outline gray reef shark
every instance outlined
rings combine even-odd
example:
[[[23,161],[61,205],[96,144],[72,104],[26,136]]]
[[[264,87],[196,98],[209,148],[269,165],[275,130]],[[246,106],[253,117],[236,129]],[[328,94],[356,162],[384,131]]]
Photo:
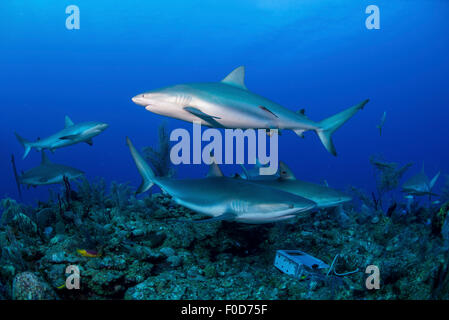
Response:
[[[17,174],[16,165],[15,167],[14,157],[12,157],[12,161],[14,173],[20,194],[20,184],[26,185],[30,187],[34,187],[44,185],[63,183],[65,177],[69,180],[76,179],[84,175],[84,172],[74,168],[67,166],[50,162],[50,161],[44,151],[40,151],[42,152],[42,157],[41,164],[36,167],[24,172],[20,175]]]
[[[303,181],[296,179],[292,171],[288,168],[286,164],[281,161],[279,163],[279,176],[277,179],[273,179],[269,176],[258,175],[260,176],[251,182],[291,193],[313,201],[317,204],[317,208],[321,209],[326,208],[336,207],[353,199],[351,197],[337,190],[330,188],[327,186]]]
[[[132,144],[128,137],[127,144],[139,172],[144,180],[137,191],[139,193],[147,191],[155,184],[172,197],[175,202],[196,212],[213,217],[199,222],[205,222],[225,220],[253,224],[259,224],[275,222],[290,219],[302,213],[308,212],[316,207],[316,203],[312,201],[293,194],[249,182],[245,180],[224,177],[220,171],[212,169],[207,178],[176,180],[155,176],[152,170]]]
[[[417,196],[421,196],[428,195],[429,197],[432,195],[438,196],[438,194],[433,193],[432,190],[436,182],[440,175],[440,171],[435,175],[432,180],[429,181],[429,179],[425,173],[423,167],[421,172],[412,177],[403,184],[402,188],[402,192],[410,195]]]
[[[319,122],[315,122],[306,117],[303,110],[296,113],[282,106],[248,90],[244,83],[244,67],[242,66],[234,70],[220,82],[182,84],[167,87],[139,94],[132,98],[133,102],[144,107],[149,111],[161,115],[192,122],[196,121],[206,126],[218,128],[288,129],[293,131],[302,138],[304,132],[311,130],[316,133],[325,147],[331,154],[336,155],[336,150],[332,141],[332,134],[354,115],[358,110],[362,109],[369,100],[364,101],[337,114]]]
[[[65,128],[62,130],[44,139],[38,139],[37,141],[33,142],[28,141],[16,133],[15,134],[18,140],[25,149],[23,157],[24,160],[32,148],[35,148],[39,151],[47,149],[53,152],[56,149],[68,146],[82,142],[84,142],[92,146],[93,144],[92,138],[98,135],[108,127],[108,124],[97,122],[87,122],[76,124],[75,125],[67,115],[65,118]]]

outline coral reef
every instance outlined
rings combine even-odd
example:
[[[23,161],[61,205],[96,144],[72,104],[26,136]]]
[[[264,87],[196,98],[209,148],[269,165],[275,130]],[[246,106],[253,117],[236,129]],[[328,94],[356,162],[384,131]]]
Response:
[[[384,199],[387,194],[395,189],[399,186],[400,180],[404,174],[413,164],[409,163],[402,166],[394,162],[388,162],[384,161],[382,157],[378,155],[374,155],[370,157],[370,164],[374,167],[375,173],[377,193],[377,197],[373,195],[373,200],[375,209],[384,209],[383,206]],[[390,202],[394,203],[394,200]]]
[[[371,215],[376,210],[369,199],[360,210],[349,204],[342,210],[326,210],[315,212],[290,222],[264,225],[248,225],[225,222],[202,224],[179,223],[179,219],[192,219],[195,213],[177,205],[166,195],[156,193],[136,200],[128,186],[115,183],[109,188],[100,179],[91,184],[84,179],[70,195],[70,207],[60,207],[56,201],[40,202],[36,208],[25,207],[10,199],[4,199],[1,203],[3,210],[0,229],[0,299],[281,299],[449,299],[449,246],[446,233],[449,226],[446,203],[440,208],[417,208],[414,214],[403,214],[401,210],[394,210],[388,215]],[[277,249],[300,249],[333,266],[333,273],[313,273],[296,280],[282,273],[272,265]],[[365,286],[366,277],[365,270],[368,265],[377,265],[380,271],[380,290],[368,290]],[[80,271],[80,289],[69,290],[65,285],[67,277],[66,268],[71,265],[77,266]]]
[[[143,154],[147,162],[150,163],[153,169],[156,176],[170,177],[174,175],[174,171],[171,167],[170,154],[170,141],[168,132],[164,121],[158,128],[158,138],[159,140],[157,149],[150,146],[143,148]]]
[[[442,187],[441,197],[442,198],[440,198],[442,202],[446,202],[449,201],[449,175],[446,175],[445,180],[445,184],[443,188]]]

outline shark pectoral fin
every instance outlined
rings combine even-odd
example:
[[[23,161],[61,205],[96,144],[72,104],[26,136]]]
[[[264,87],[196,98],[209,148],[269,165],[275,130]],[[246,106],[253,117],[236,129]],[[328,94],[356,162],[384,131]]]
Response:
[[[235,218],[235,214],[227,212],[219,216],[207,219],[197,220],[180,220],[182,221],[177,220],[180,222],[189,222],[197,224],[202,223],[206,223],[220,221],[233,221]]]
[[[187,106],[188,107],[184,107],[184,110],[192,114],[201,119],[207,123],[212,127],[219,128],[223,128],[223,126],[218,122],[214,119],[221,119],[218,117],[212,116],[207,114],[196,108],[195,107]]]
[[[90,139],[85,141],[89,146],[93,146],[93,141],[94,140]]]
[[[69,135],[61,137],[58,139],[63,140],[74,140],[80,135]]]

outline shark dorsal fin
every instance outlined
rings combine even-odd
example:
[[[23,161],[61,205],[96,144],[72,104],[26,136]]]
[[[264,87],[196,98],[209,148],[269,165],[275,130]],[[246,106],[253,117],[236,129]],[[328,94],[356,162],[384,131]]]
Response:
[[[221,81],[223,83],[237,87],[242,89],[247,90],[247,89],[244,83],[245,71],[245,70],[244,66],[239,66],[241,67],[236,68]]]
[[[223,173],[213,157],[211,157],[213,160],[209,167],[209,171],[207,175],[208,178],[213,177],[222,177],[224,176]]]
[[[247,180],[249,180],[249,176],[248,172],[246,168],[243,164],[240,164],[240,165],[242,169],[242,173],[240,175],[241,178]]]
[[[48,164],[50,164],[51,163],[46,154],[43,150],[41,153],[41,165]]]
[[[283,180],[296,180],[296,178],[292,172],[284,162],[280,161],[279,163],[280,175],[280,179]]]
[[[65,118],[65,128],[66,128],[70,127],[74,125],[73,121],[69,118],[70,117],[66,115]]]

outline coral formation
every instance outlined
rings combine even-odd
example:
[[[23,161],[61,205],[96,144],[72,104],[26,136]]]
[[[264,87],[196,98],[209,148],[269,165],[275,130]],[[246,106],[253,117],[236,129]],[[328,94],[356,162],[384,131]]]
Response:
[[[151,164],[155,174],[157,176],[169,177],[174,175],[173,167],[171,169],[170,152],[170,141],[165,122],[162,122],[158,129],[158,138],[159,140],[157,149],[150,146],[144,148],[143,151],[144,157],[146,158],[147,162]]]
[[[373,195],[373,200],[376,211],[378,208],[383,209],[383,203],[385,195],[397,188],[399,186],[400,180],[406,171],[414,164],[408,163],[402,166],[394,162],[387,162],[383,160],[381,156],[377,155],[370,156],[370,164],[374,167],[375,173],[377,193],[377,198]]]
[[[34,209],[22,206],[9,198],[2,201],[3,214],[0,229],[0,298],[63,299],[316,299],[449,299],[448,245],[444,238],[444,220],[441,212],[447,210],[447,203],[441,209],[419,208],[414,215],[395,210],[389,215],[371,216],[373,208],[367,201],[365,212],[349,204],[342,210],[319,211],[291,222],[263,225],[248,225],[225,222],[202,224],[179,223],[179,219],[191,219],[196,214],[176,204],[166,195],[155,194],[136,199],[126,185],[115,184],[109,188],[100,179],[92,184],[85,180],[71,194],[71,207],[62,211],[55,201],[42,202]],[[272,266],[277,249],[300,249],[333,266],[333,272],[319,272],[294,280]],[[376,265],[380,268],[381,290],[368,290],[365,286],[367,265]],[[80,271],[80,290],[65,288],[66,267],[76,265]]]

